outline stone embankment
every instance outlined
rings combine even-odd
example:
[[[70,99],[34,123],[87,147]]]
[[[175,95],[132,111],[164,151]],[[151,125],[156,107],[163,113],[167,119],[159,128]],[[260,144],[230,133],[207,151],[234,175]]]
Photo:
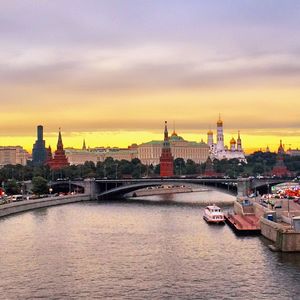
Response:
[[[27,200],[0,205],[0,218],[6,216],[26,211],[47,207],[65,204],[91,200],[91,196],[88,194],[79,194],[77,195],[73,195],[53,197],[43,198],[32,200]]]
[[[269,245],[270,249],[275,251],[290,252],[300,252],[300,232],[295,229],[293,222],[293,218],[288,216],[290,215],[296,217],[300,215],[300,209],[299,205],[294,203],[290,200],[285,199],[281,200],[281,208],[275,209],[273,210],[271,206],[266,207],[262,205],[251,200],[251,206],[247,205],[247,206],[242,205],[241,199],[237,199],[239,200],[234,203],[234,212],[238,215],[244,216],[247,215],[247,209],[251,208],[258,219],[259,219],[260,223],[261,234],[267,239],[273,242],[273,244]],[[287,208],[292,206],[293,210],[288,213]],[[272,199],[275,203],[277,199]],[[292,203],[287,203],[290,201]]]
[[[139,197],[144,196],[150,196],[168,194],[182,193],[201,192],[206,192],[211,190],[204,188],[195,188],[188,186],[184,186],[182,187],[157,187],[146,189],[142,189],[130,194],[129,196]]]

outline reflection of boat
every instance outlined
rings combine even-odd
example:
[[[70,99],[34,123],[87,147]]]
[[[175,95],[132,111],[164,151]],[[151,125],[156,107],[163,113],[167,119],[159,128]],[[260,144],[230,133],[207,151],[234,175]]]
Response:
[[[224,224],[225,221],[224,214],[219,207],[215,205],[210,205],[212,206],[208,206],[205,208],[203,217],[206,222],[214,224]]]

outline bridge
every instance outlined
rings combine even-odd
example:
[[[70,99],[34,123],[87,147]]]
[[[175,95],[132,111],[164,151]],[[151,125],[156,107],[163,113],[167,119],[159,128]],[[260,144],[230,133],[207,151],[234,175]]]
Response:
[[[236,179],[214,178],[146,178],[142,179],[86,179],[82,181],[77,181],[63,180],[50,183],[54,193],[61,191],[66,192],[72,192],[87,193],[96,199],[103,199],[116,196],[120,197],[128,193],[144,188],[169,184],[176,184],[185,185],[189,184],[204,185],[230,192],[239,196],[246,196],[256,191],[263,193],[267,193],[271,186],[291,180],[286,179],[258,179],[240,178]]]

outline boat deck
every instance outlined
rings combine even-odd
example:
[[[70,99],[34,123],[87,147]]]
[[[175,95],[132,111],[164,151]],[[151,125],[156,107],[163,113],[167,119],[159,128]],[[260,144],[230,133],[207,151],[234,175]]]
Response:
[[[243,215],[230,214],[228,213],[225,217],[226,221],[236,232],[241,233],[246,233],[251,234],[260,233],[259,220],[254,214],[241,216]]]

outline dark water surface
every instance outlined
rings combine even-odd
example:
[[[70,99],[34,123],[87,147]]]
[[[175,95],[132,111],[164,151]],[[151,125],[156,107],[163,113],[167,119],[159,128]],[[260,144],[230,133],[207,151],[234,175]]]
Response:
[[[300,299],[300,254],[291,254],[273,253],[265,246],[269,243],[261,237],[236,237],[228,226],[209,226],[202,219],[203,207],[180,204],[154,204],[116,202],[73,204],[38,210],[0,219],[0,244],[1,248],[0,265],[0,299],[32,299],[36,298],[57,299]],[[179,194],[171,198],[187,204],[192,194]],[[205,197],[205,194],[194,193],[191,199]],[[214,192],[217,197],[231,197]],[[157,196],[151,200],[161,199]]]

